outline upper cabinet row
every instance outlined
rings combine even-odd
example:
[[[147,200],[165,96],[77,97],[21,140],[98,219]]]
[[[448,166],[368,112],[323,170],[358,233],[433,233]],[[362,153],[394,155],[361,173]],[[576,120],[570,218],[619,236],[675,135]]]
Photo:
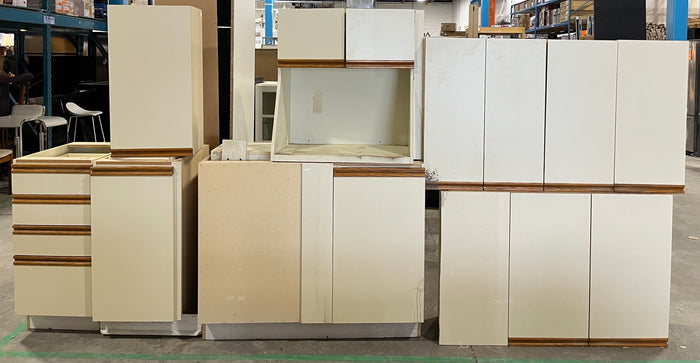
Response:
[[[640,185],[682,186],[684,182],[684,149],[687,77],[687,42],[609,41],[555,41],[535,40],[430,38],[426,40],[424,160],[430,175],[437,181],[472,183],[476,186],[495,187],[516,183],[521,186],[568,187],[572,185],[633,188]]]
[[[279,35],[278,62],[280,67],[288,67],[387,68],[413,68],[417,45],[416,39],[420,39],[420,34],[416,35],[416,19],[414,10],[406,9],[285,9],[280,11],[278,19]]]

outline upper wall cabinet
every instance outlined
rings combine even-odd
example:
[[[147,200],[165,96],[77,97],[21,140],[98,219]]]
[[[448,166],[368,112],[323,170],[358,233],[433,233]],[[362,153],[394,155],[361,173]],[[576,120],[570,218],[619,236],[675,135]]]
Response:
[[[545,79],[547,42],[542,40],[489,39],[487,43],[486,60],[484,165],[484,180],[486,190],[505,185],[536,188],[541,189],[543,181],[544,150]]]
[[[187,6],[109,6],[110,19],[108,25],[110,36],[109,49],[110,96],[112,152],[113,157],[190,156],[196,154],[203,144],[203,96],[202,19],[201,10]]]
[[[415,11],[410,9],[346,9],[346,67],[371,68],[413,68],[416,53],[415,30]]]
[[[548,43],[545,166],[545,182],[547,186],[559,184],[596,184],[609,186],[612,190],[614,167],[615,105],[617,54],[617,43],[613,41],[553,41]],[[571,69],[577,70],[572,77]]]
[[[667,41],[656,42],[642,41],[618,41],[616,137],[615,162],[615,186],[629,184],[649,184],[683,186],[685,178],[685,126],[687,105],[688,43]]]
[[[345,55],[345,9],[281,9],[278,16],[279,37],[278,62],[280,67],[343,67]]]

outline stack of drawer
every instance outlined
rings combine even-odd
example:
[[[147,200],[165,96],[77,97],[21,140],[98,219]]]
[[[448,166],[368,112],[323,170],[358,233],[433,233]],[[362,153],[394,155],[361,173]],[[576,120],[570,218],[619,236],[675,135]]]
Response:
[[[109,143],[73,143],[17,159],[12,165],[13,191],[13,226],[15,281],[15,313],[24,315],[85,317],[92,315],[91,278],[91,209],[90,170],[95,161],[109,155]]]

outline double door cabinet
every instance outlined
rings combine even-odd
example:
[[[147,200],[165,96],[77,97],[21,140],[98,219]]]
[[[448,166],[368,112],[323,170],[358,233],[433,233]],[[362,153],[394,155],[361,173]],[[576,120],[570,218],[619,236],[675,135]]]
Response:
[[[665,346],[668,337],[673,195],[517,193],[490,192],[442,192],[441,225],[440,344],[536,345],[541,344],[590,345],[642,345]]]
[[[207,161],[200,164],[199,322],[209,324],[238,323],[293,323],[316,324],[367,323],[418,323],[423,321],[424,191],[424,170],[419,167],[379,168],[335,167],[331,164],[312,164],[257,162],[225,162]]]

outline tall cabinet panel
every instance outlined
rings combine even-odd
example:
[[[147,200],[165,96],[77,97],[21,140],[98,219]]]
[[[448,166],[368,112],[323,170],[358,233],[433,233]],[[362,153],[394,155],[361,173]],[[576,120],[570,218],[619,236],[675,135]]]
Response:
[[[508,345],[508,273],[510,193],[470,192],[441,192],[441,225],[440,298],[440,345]]]
[[[537,185],[543,183],[544,149],[545,77],[547,44],[545,40],[487,39],[486,60],[484,171],[484,184],[516,183]]]
[[[593,196],[592,211],[590,336],[592,344],[598,339],[668,339],[669,318],[673,195],[623,195],[602,194]]]
[[[511,343],[527,342],[533,339],[571,340],[585,345],[588,338],[590,224],[591,194],[541,194],[536,193],[526,194],[512,193],[511,198],[509,336]]]
[[[484,103],[485,61],[486,39],[434,38],[427,38],[426,43],[425,114],[424,134],[425,138],[425,165],[428,172],[436,181],[453,181],[479,183],[483,183]]]
[[[612,187],[614,171],[614,155],[617,49],[617,43],[613,41],[553,41],[548,43],[546,127],[545,166],[545,184],[603,184]]]
[[[615,184],[644,184],[683,185],[685,180],[685,129],[687,102],[688,64],[688,42],[677,42],[618,41],[617,101],[615,165]]]
[[[334,177],[333,281],[333,323],[406,323],[423,322],[424,257],[424,177]]]

